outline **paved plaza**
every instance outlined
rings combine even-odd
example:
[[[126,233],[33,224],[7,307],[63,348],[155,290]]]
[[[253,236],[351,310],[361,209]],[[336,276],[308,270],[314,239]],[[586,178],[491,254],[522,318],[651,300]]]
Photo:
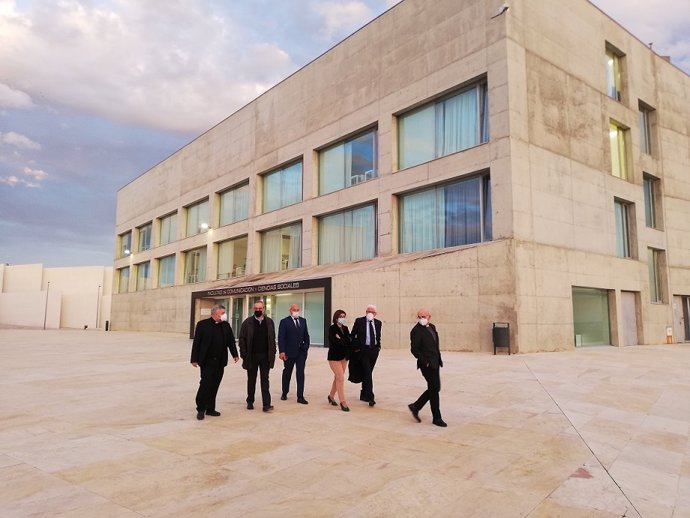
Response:
[[[307,365],[306,406],[295,403],[294,388],[288,401],[280,401],[280,360],[271,374],[274,413],[245,410],[246,375],[239,365],[228,366],[220,391],[218,409],[223,415],[196,421],[194,402],[199,372],[188,364],[191,341],[182,335],[68,330],[55,331],[0,329],[0,346],[4,367],[0,382],[0,517],[42,516],[79,517],[204,516],[237,517],[427,517],[690,517],[690,345],[585,348],[570,352],[506,356],[471,353],[443,353],[441,408],[448,428],[433,427],[428,407],[421,412],[423,423],[415,423],[406,407],[426,386],[407,349],[383,349],[375,374],[376,407],[358,401],[358,386],[347,384],[351,413],[326,404],[332,376],[323,349],[311,348]]]

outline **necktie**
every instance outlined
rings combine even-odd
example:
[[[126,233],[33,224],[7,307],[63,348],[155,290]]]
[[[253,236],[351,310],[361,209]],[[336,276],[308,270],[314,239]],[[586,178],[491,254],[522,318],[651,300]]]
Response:
[[[299,319],[297,318],[294,319],[296,327],[298,328],[300,327],[299,323]]]
[[[373,321],[369,321],[368,323],[369,329],[369,347],[373,347],[375,343],[375,335]]]

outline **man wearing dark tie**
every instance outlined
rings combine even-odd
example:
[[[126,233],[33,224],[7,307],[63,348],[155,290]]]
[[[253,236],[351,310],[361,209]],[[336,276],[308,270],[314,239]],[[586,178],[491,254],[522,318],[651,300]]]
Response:
[[[369,406],[373,406],[377,403],[374,398],[373,385],[373,372],[381,347],[381,329],[382,325],[381,321],[375,318],[377,314],[376,306],[371,304],[366,307],[366,316],[357,318],[354,322],[351,333],[352,343],[355,349],[356,353],[350,361],[358,361],[354,358],[358,358],[362,379],[362,388],[360,394],[360,400],[368,402]]]
[[[440,369],[443,365],[440,352],[438,334],[434,325],[430,323],[431,317],[430,313],[424,309],[420,309],[417,314],[418,319],[410,334],[411,346],[411,352],[417,360],[417,367],[421,372],[427,383],[427,389],[414,403],[407,405],[416,422],[421,422],[419,411],[430,401],[433,424],[442,427],[448,426],[442,419],[439,406],[440,378]]]
[[[306,319],[300,316],[300,309],[298,304],[292,304],[290,308],[290,315],[281,320],[279,324],[278,340],[279,358],[284,361],[284,367],[282,375],[282,391],[281,400],[286,400],[290,385],[293,368],[296,366],[297,394],[297,402],[305,405],[309,403],[304,397],[304,373],[310,341]]]
[[[211,310],[211,317],[198,322],[195,329],[191,354],[191,364],[195,367],[200,367],[200,382],[196,397],[197,420],[203,420],[205,415],[214,416],[221,416],[216,409],[216,397],[224,373],[224,369],[228,362],[228,349],[236,363],[239,359],[232,328],[227,321],[224,305],[214,305]]]

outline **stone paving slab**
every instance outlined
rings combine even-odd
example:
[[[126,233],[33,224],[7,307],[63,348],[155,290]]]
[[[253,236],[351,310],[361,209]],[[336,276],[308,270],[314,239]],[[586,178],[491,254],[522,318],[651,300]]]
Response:
[[[426,386],[408,350],[383,349],[375,374],[376,407],[358,401],[358,386],[347,384],[351,412],[345,413],[325,402],[332,378],[323,349],[311,348],[307,365],[306,406],[296,404],[293,393],[288,401],[279,401],[280,368],[271,371],[274,413],[245,410],[246,375],[239,365],[228,366],[219,395],[220,417],[196,421],[194,403],[199,372],[189,365],[190,339],[176,334],[85,331],[0,330],[0,348],[5,366],[0,382],[0,517],[162,517],[166,516],[255,517],[390,517],[669,517],[690,516],[690,347],[682,345],[583,348],[572,352],[496,356],[474,353],[443,353],[441,406],[448,429],[432,426],[428,407],[421,412],[423,423],[414,422],[406,407]]]

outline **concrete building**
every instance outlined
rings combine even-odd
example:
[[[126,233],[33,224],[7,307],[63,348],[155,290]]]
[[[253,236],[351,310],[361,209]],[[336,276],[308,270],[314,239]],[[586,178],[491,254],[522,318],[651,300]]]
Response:
[[[113,268],[103,266],[81,267],[44,268],[42,264],[12,265],[0,264],[0,326],[54,329],[66,328],[81,329],[105,329],[107,323],[110,319],[110,314],[113,278]]]
[[[407,347],[417,308],[428,307],[440,331],[444,350],[492,351],[492,323],[509,322],[512,351],[563,350],[591,344],[628,345],[690,339],[690,78],[585,0],[515,0],[499,15],[499,0],[405,0],[118,191],[116,225],[117,243],[112,317],[114,329],[188,331],[216,300],[227,303],[235,329],[257,297],[265,298],[273,318],[283,318],[291,302],[302,303],[316,343],[321,343],[333,310],[343,308],[353,320],[373,301],[384,324],[383,347]]]

